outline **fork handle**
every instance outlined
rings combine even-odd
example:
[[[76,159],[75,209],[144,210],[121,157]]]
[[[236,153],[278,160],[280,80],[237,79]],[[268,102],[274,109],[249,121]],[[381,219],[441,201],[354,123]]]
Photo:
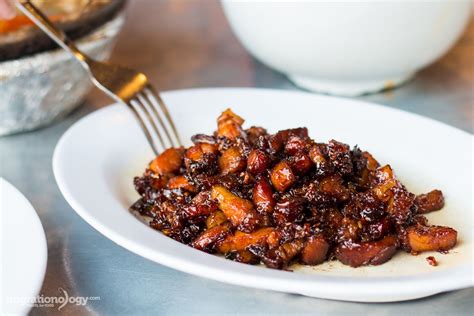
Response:
[[[89,58],[79,50],[76,46],[63,31],[56,27],[52,22],[41,10],[37,8],[34,4],[27,0],[17,0],[16,3],[17,8],[31,20],[52,39],[59,45],[63,48],[68,51],[76,57],[81,63],[84,67],[88,68],[87,62]]]

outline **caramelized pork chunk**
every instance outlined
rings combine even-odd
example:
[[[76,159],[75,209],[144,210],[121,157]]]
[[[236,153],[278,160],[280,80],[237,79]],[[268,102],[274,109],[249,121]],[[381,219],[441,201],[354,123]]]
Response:
[[[443,193],[439,190],[434,190],[428,193],[416,196],[415,203],[417,207],[418,213],[423,214],[439,210],[444,207],[444,198]]]
[[[272,187],[264,177],[262,177],[257,180],[253,189],[253,202],[257,209],[258,210],[263,213],[271,213],[274,208],[276,203],[273,195],[274,193]]]
[[[254,265],[260,263],[260,258],[251,253],[250,251],[246,250],[239,250],[241,251],[236,251],[230,252],[226,254],[226,258],[237,262]]]
[[[227,221],[227,217],[225,215],[222,211],[218,210],[210,214],[206,221],[206,225],[207,229],[209,229],[222,224],[223,223]]]
[[[263,151],[259,149],[253,149],[249,154],[247,165],[247,171],[255,175],[259,174],[267,170],[267,169],[270,164],[270,157]]]
[[[358,267],[364,265],[380,265],[391,259],[396,252],[396,250],[398,245],[396,236],[388,236],[379,241],[356,243],[345,243],[338,246],[335,252],[336,258],[344,264],[349,265],[352,267]]]
[[[292,261],[295,258],[299,255],[304,247],[304,243],[301,239],[297,239],[283,244],[277,248],[273,248],[261,255],[261,259],[266,266],[270,268],[279,269],[283,269],[287,267]]]
[[[219,168],[222,174],[226,174],[235,173],[245,170],[246,166],[246,160],[240,151],[239,148],[234,146],[224,151],[218,160]]]
[[[188,191],[195,192],[196,190],[194,186],[189,183],[189,182],[184,176],[180,175],[181,176],[176,176],[170,179],[167,184],[168,188],[173,189],[183,189]]]
[[[237,227],[245,231],[251,231],[257,227],[259,223],[259,214],[255,210],[251,201],[239,197],[220,185],[212,186],[211,197],[217,201],[220,209],[235,227]]]
[[[184,149],[182,148],[169,148],[162,153],[157,157],[150,163],[149,168],[154,172],[161,175],[170,173],[174,173],[178,172],[181,166],[183,161],[183,157]]]
[[[457,239],[457,231],[451,228],[442,226],[419,226],[410,227],[407,229],[406,236],[409,248],[412,252],[435,251],[447,251],[451,249],[456,245]]]
[[[217,245],[225,239],[231,232],[229,225],[219,225],[205,231],[196,239],[192,243],[192,247],[203,251],[210,252],[214,252]]]
[[[329,250],[329,245],[327,241],[321,236],[313,236],[308,239],[302,251],[301,258],[301,262],[307,265],[315,265],[320,264],[325,261]]]
[[[217,135],[223,137],[233,140],[238,137],[242,137],[245,135],[243,130],[241,126],[244,122],[244,120],[229,109],[227,109],[219,116],[218,120],[218,124]]]
[[[282,161],[276,165],[272,170],[271,175],[271,180],[273,185],[277,191],[282,192],[286,191],[289,187],[293,185],[296,180],[296,178],[293,172],[289,163],[285,161]]]
[[[218,251],[223,254],[231,252],[246,250],[248,247],[257,245],[273,247],[278,246],[280,238],[279,232],[273,228],[268,228],[259,229],[251,233],[246,233],[237,231],[234,235],[227,237],[220,245]]]

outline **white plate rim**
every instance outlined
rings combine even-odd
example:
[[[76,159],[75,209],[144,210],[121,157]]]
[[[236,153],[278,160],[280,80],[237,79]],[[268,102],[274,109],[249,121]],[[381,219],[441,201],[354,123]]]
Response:
[[[225,269],[219,269],[206,267],[185,259],[156,253],[138,242],[124,238],[119,232],[110,230],[85,210],[65,185],[64,175],[59,166],[61,149],[74,129],[93,116],[102,115],[107,111],[113,111],[114,107],[109,106],[93,112],[82,118],[67,130],[58,142],[53,155],[53,169],[55,177],[61,192],[69,204],[86,222],[105,236],[119,245],[147,259],[184,272],[219,281],[249,287],[267,289],[284,292],[305,294],[303,285],[310,286],[312,281],[290,276],[279,276],[275,279],[274,273],[279,271],[268,269],[262,269],[229,261],[221,258],[216,259],[225,261]],[[378,283],[385,286],[379,287],[377,295],[382,297],[394,292],[394,288],[405,291],[406,296],[422,297],[442,292],[464,288],[473,286],[473,280],[466,277],[471,274],[472,269],[471,265],[463,265],[459,270],[438,272],[435,277],[431,275],[421,275],[401,277],[381,277],[369,280],[362,278],[357,279],[358,291],[362,293],[373,294],[372,286]],[[167,95],[179,93],[208,92],[223,90],[235,92],[249,92],[303,94],[317,98],[338,100],[344,102],[357,103],[377,109],[382,107],[385,111],[397,113],[443,126],[472,139],[472,135],[464,131],[438,121],[416,114],[378,104],[357,100],[321,95],[316,95],[299,91],[233,87],[231,88],[205,88],[174,90],[161,93],[165,99]],[[325,293],[317,296],[323,298],[331,298],[344,292],[347,282],[347,277],[331,277],[317,276],[319,286],[325,287]],[[415,288],[404,286],[403,282],[415,280],[419,286]],[[253,270],[258,269],[258,276],[259,282],[249,282],[257,270]],[[380,301],[387,302],[392,300],[384,298],[379,300],[375,297],[373,302]],[[341,300],[352,301],[361,301],[346,297]],[[176,242],[178,247],[188,247]],[[421,293],[419,288],[424,288],[425,292]],[[199,255],[209,256],[208,254],[200,253]],[[312,276],[305,275],[310,280]],[[229,277],[233,278],[231,283]]]

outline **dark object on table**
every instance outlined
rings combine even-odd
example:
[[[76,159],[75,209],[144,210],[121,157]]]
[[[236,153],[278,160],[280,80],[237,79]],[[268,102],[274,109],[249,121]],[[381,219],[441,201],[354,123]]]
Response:
[[[84,1],[80,0],[72,1],[53,1],[36,1],[41,8],[57,23],[63,28],[70,37],[74,40],[81,38],[89,34],[116,16],[121,10],[125,4],[125,0],[100,0]],[[0,62],[24,57],[56,48],[57,46],[53,41],[34,25],[24,16],[20,15],[9,21],[0,21]]]
[[[27,131],[46,125],[57,119],[62,117],[69,113],[80,104],[87,93],[92,86],[87,73],[75,59],[67,52],[61,49],[51,49],[57,47],[25,16],[20,16],[10,21],[0,21],[0,58],[16,58],[0,61],[0,136]],[[49,17],[58,23],[62,22],[75,36],[81,37],[76,42],[87,54],[99,61],[104,61],[109,57],[112,50],[117,36],[124,22],[124,0],[87,0],[65,1],[46,1],[34,1],[43,6]]]

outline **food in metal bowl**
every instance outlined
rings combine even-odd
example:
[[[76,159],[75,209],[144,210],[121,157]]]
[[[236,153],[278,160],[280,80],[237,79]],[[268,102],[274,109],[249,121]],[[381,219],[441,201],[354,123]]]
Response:
[[[0,135],[30,130],[49,123],[55,119],[68,113],[78,105],[92,86],[87,74],[76,61],[66,52],[60,49],[43,33],[24,16],[20,15],[11,20],[0,22],[0,96]],[[51,19],[62,27],[70,37],[77,41],[80,48],[93,57],[102,60],[108,58],[112,50],[115,39],[123,24],[124,18],[123,13],[125,0],[92,0],[60,1],[34,1]]]

